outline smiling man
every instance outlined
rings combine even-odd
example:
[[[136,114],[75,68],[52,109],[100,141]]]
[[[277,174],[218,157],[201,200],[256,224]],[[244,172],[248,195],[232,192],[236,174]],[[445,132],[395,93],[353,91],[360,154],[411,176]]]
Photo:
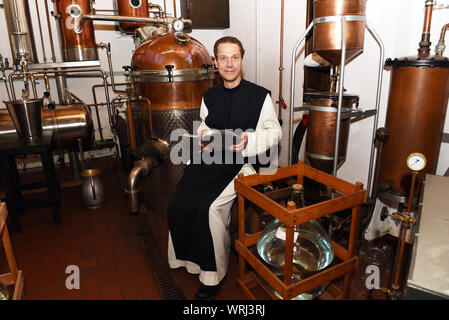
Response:
[[[224,37],[215,42],[214,49],[217,66],[223,82],[205,92],[200,110],[201,124],[198,130],[198,137],[212,129],[236,131],[241,132],[239,142],[218,150],[203,149],[202,153],[217,152],[222,157],[213,157],[232,161],[224,161],[193,163],[187,166],[177,188],[174,196],[167,209],[167,218],[170,232],[169,233],[168,260],[171,268],[185,267],[189,273],[199,274],[200,286],[195,295],[195,299],[213,299],[218,293],[227,271],[231,241],[228,230],[230,222],[230,210],[236,197],[233,180],[240,173],[247,175],[256,173],[253,165],[257,164],[256,157],[263,154],[277,146],[281,138],[282,132],[273,105],[269,90],[245,80],[242,73],[244,49],[240,41],[234,37]],[[244,163],[235,160],[240,157]]]

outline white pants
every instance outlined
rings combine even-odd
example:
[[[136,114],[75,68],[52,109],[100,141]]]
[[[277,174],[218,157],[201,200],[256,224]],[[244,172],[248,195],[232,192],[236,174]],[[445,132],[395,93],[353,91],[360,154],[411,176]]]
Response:
[[[229,231],[229,227],[231,218],[231,208],[236,195],[234,189],[234,180],[232,180],[219,196],[214,200],[209,209],[209,226],[212,237],[217,271],[205,271],[201,270],[200,266],[195,263],[189,261],[177,259],[174,249],[170,232],[169,232],[168,255],[169,266],[173,269],[181,267],[185,267],[189,273],[195,274],[199,274],[199,279],[202,284],[211,286],[216,285],[223,279],[227,272],[231,242]],[[254,173],[253,167],[245,164],[241,171],[246,175]]]

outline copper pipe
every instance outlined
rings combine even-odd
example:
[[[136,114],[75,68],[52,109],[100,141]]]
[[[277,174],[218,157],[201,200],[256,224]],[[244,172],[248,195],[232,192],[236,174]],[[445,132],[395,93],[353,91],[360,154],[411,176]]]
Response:
[[[401,240],[399,252],[397,264],[396,268],[395,273],[394,281],[392,287],[395,290],[399,290],[400,271],[401,271],[403,257],[404,255],[406,239],[406,233],[407,235],[408,228],[404,227],[402,231],[401,238]],[[412,174],[412,179],[409,196],[408,203],[407,211],[406,215],[409,215],[411,211],[412,207],[412,202],[415,189],[416,180],[418,173],[417,171],[413,171]]]
[[[47,59],[46,56],[45,52],[45,48],[43,39],[42,28],[40,18],[39,8],[38,4],[38,0],[35,0],[36,11],[37,11],[38,24],[40,36],[42,49],[43,55],[43,62],[45,63]]]
[[[153,132],[152,119],[152,114],[151,103],[149,99],[147,98],[143,98],[143,100],[145,100],[147,102],[149,111],[149,126],[150,132]]]
[[[167,15],[166,2],[166,0],[164,0],[164,8],[165,18]]]
[[[433,9],[434,5],[434,1],[432,0],[426,0],[425,5],[425,15],[424,20],[423,31],[421,41],[419,45],[418,53],[420,58],[424,58],[428,56],[429,56],[431,43],[430,40],[430,34],[432,18]]]
[[[175,19],[177,17],[176,4],[176,0],[173,0],[174,15]]]
[[[56,58],[55,54],[53,38],[52,33],[50,22],[47,0],[44,0],[46,14],[46,18],[48,31],[50,43],[52,57],[52,61],[55,62],[56,62]]]

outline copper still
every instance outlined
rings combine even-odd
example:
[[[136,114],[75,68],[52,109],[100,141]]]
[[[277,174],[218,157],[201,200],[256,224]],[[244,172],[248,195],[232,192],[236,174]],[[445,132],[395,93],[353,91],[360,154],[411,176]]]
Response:
[[[331,174],[333,170],[335,146],[336,125],[337,119],[338,93],[328,92],[321,93],[308,93],[304,94],[304,100],[309,111],[308,128],[306,140],[306,156],[312,166],[327,173]],[[340,167],[346,158],[350,127],[350,117],[344,116],[351,113],[354,106],[358,106],[359,96],[343,94],[342,109],[340,124],[337,168]]]
[[[420,186],[426,173],[435,174],[437,167],[449,96],[449,58],[442,56],[444,50],[439,50],[442,44],[441,39],[437,47],[435,56],[430,56],[430,34],[432,13],[434,2],[426,0],[423,30],[417,56],[394,59],[387,59],[385,66],[391,69],[391,77],[385,126],[390,138],[384,144],[378,167],[378,182],[379,198],[386,203],[406,203],[411,186],[412,176],[410,170],[406,165],[406,159],[411,153],[418,152],[423,154],[426,158],[426,165],[417,179],[417,186]],[[420,187],[415,189],[413,197],[417,199],[419,195]],[[444,26],[442,32],[444,36],[446,26]]]
[[[93,22],[89,21],[86,22],[82,33],[78,34],[74,31],[74,23],[77,18],[84,14],[91,14],[91,5],[89,0],[55,0],[55,7],[57,11],[59,32],[60,38],[62,57],[64,62],[79,61],[85,61],[98,60],[98,55],[95,38]]]
[[[212,63],[211,58],[206,48],[198,41],[181,32],[170,31],[152,36],[136,50],[132,58],[132,68],[136,70],[131,73],[135,89],[135,95],[149,99],[151,103],[151,116],[153,133],[162,140],[168,143],[170,149],[179,141],[170,141],[170,135],[174,129],[185,129],[188,133],[193,133],[193,121],[200,121],[199,112],[203,93],[214,84],[215,70],[211,67]],[[167,200],[173,195],[176,186],[184,171],[184,165],[175,165],[168,159],[147,178],[155,180],[149,187],[149,192],[145,195],[153,195],[159,191],[161,197]],[[148,103],[138,102],[133,105],[133,125],[135,132],[135,146],[137,154],[149,135],[148,121],[149,117]],[[158,200],[148,201],[154,204]],[[154,185],[160,186],[156,191]]]
[[[74,104],[70,105],[57,105],[54,111],[46,108],[42,109],[42,121],[43,131],[53,131],[56,142],[61,144],[65,148],[75,150],[79,149],[77,139],[82,139],[83,145],[86,148],[91,147],[93,142],[93,123],[90,110],[81,104]],[[6,110],[0,110],[0,137],[7,134],[15,133],[16,130],[9,114]]]
[[[345,63],[350,62],[363,52],[365,24],[366,0],[314,0],[314,7],[313,47],[313,51],[320,55],[324,59],[334,66],[340,65],[341,61],[342,42],[341,21],[340,16],[346,16],[345,28],[346,34],[346,46]]]
[[[143,17],[149,17],[149,9],[147,0],[116,0],[117,7],[118,11],[118,15],[122,16]],[[120,22],[119,25],[121,30],[125,32],[133,32],[140,27],[143,27],[145,24],[134,22]]]
[[[434,56],[423,59],[412,57],[390,60],[386,60],[386,65],[392,68],[385,127],[389,130],[390,136],[388,141],[384,146],[381,159],[379,180],[382,187],[389,189],[389,194],[407,197],[410,189],[411,175],[405,161],[411,152],[419,152],[425,155],[427,163],[422,175],[418,175],[419,185],[426,173],[435,174],[437,167],[449,95],[449,59],[442,57]],[[418,196],[419,189],[415,191],[415,196]]]

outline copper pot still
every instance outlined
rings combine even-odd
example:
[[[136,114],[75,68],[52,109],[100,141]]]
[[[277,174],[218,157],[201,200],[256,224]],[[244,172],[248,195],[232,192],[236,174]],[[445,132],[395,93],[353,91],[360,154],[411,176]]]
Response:
[[[380,165],[380,172],[379,181],[380,185],[390,186],[390,194],[408,197],[410,191],[411,171],[406,165],[407,156],[414,152],[419,152],[425,155],[427,162],[426,166],[418,177],[417,186],[421,185],[422,180],[426,173],[435,174],[437,167],[449,95],[449,58],[438,56],[431,56],[424,59],[412,57],[391,60],[387,59],[385,65],[391,69],[390,89],[389,93],[385,126],[390,132],[389,140],[384,144]],[[418,197],[420,188],[416,188],[414,196]]]
[[[77,139],[81,138],[85,148],[91,147],[93,143],[93,123],[91,113],[83,104],[74,104],[70,105],[57,105],[54,111],[46,108],[42,109],[42,131],[54,131],[54,138],[61,142],[62,146],[65,148],[76,150],[78,149]],[[3,135],[15,133],[16,130],[9,114],[6,110],[0,110],[0,140]]]
[[[321,93],[306,93],[304,96],[309,112],[309,116],[306,140],[306,155],[312,167],[319,169],[327,173],[332,173],[334,163],[335,141],[338,105],[338,93],[327,92]],[[340,124],[337,169],[341,166],[346,158],[350,127],[350,117],[344,117],[353,110],[354,105],[358,105],[359,97],[354,95],[348,95],[344,94],[342,100]]]
[[[83,32],[79,34],[75,33],[74,28],[74,21],[82,15],[85,14],[91,14],[91,5],[89,0],[55,0],[55,6],[58,16],[58,25],[61,47],[62,57],[65,62],[98,60],[98,53],[95,39],[94,26],[92,21],[86,21],[83,28]]]
[[[149,17],[149,9],[147,0],[116,0],[116,6],[118,11],[118,15],[122,16],[143,17]],[[132,33],[137,29],[144,26],[145,24],[134,22],[120,22],[119,25],[120,29],[125,32]]]
[[[348,19],[345,23],[345,27],[346,37],[345,42],[346,46],[345,63],[346,64],[353,60],[363,52],[365,27],[365,20],[363,19],[366,15],[366,0],[316,0],[313,2],[314,8],[313,45],[313,51],[320,55],[324,59],[334,66],[339,66],[341,62],[342,41],[341,20],[335,21],[336,18],[343,16],[360,16],[362,21],[352,20]]]
[[[161,34],[154,35],[136,49],[131,62],[132,66],[138,69],[132,73],[135,90],[135,95],[149,99],[151,103],[151,117],[153,133],[159,138],[167,142],[170,150],[179,141],[170,141],[170,134],[176,129],[183,129],[190,133],[194,132],[193,121],[200,121],[199,112],[203,94],[206,90],[213,86],[216,73],[212,67],[211,57],[206,48],[198,41],[181,32],[175,32],[171,30]],[[164,162],[162,166],[153,170],[146,180],[152,180],[148,185],[148,191],[145,198],[146,204],[151,203],[152,206],[157,200],[152,201],[149,197],[160,196],[165,200],[170,199],[184,170],[184,164],[173,164],[169,159]],[[135,151],[139,152],[140,147],[149,136],[149,111],[147,102],[133,104],[133,127],[135,131]]]

